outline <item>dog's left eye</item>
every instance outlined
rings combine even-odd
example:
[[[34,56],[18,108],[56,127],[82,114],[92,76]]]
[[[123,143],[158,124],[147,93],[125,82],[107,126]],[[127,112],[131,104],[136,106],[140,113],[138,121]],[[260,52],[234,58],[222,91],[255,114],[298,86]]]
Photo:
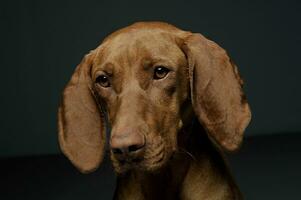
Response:
[[[96,78],[96,83],[97,83],[103,87],[109,87],[110,85],[109,77],[105,75],[101,75]]]
[[[165,77],[169,72],[170,70],[165,67],[161,66],[159,66],[155,68],[154,73],[154,79],[161,79]]]

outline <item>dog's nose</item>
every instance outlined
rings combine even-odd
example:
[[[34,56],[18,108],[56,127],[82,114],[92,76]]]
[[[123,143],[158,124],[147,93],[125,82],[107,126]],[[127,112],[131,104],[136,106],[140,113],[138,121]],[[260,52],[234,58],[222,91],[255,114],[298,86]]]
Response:
[[[130,133],[128,134],[122,134],[114,135],[111,139],[111,147],[112,151],[114,154],[127,155],[137,152],[142,149],[145,145],[145,140],[143,136],[141,134],[137,133]]]

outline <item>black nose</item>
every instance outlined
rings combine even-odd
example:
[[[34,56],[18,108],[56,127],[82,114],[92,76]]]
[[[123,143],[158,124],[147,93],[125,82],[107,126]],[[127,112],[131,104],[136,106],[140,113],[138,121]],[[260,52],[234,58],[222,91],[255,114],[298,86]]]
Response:
[[[112,148],[113,153],[116,154],[124,154],[124,155],[132,153],[137,151],[143,148],[143,146],[131,145],[130,146],[121,148]]]
[[[132,133],[130,134],[122,134],[114,135],[111,139],[111,148],[113,153],[117,155],[130,155],[141,150],[142,150],[145,145],[145,141],[144,137],[140,134],[136,133]]]

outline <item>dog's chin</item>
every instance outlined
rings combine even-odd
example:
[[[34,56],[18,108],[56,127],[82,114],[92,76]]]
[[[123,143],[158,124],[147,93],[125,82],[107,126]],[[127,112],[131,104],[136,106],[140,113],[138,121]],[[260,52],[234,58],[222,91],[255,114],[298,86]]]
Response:
[[[156,173],[165,168],[168,163],[168,162],[172,156],[172,153],[166,154],[168,153],[162,153],[155,157],[147,158],[145,158],[139,161],[135,162],[136,161],[126,162],[120,162],[114,159],[112,159],[113,166],[116,173],[121,175],[133,171],[145,173]]]

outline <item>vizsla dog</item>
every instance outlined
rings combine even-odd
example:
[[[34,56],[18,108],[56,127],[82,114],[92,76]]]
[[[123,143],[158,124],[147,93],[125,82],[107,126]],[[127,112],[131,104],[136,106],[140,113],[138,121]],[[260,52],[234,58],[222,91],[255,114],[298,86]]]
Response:
[[[223,155],[224,151],[234,151],[238,149],[242,141],[243,133],[251,118],[250,109],[242,90],[242,80],[239,75],[236,67],[222,48],[200,34],[184,31],[166,23],[154,22],[137,23],[117,31],[106,38],[100,46],[86,55],[76,69],[64,91],[61,104],[59,108],[59,140],[62,151],[81,172],[86,173],[93,171],[101,164],[104,156],[106,139],[110,145],[110,153],[112,162],[118,177],[117,187],[114,198],[121,200],[155,200],[159,199],[206,200],[243,199],[238,188],[230,174]]]

